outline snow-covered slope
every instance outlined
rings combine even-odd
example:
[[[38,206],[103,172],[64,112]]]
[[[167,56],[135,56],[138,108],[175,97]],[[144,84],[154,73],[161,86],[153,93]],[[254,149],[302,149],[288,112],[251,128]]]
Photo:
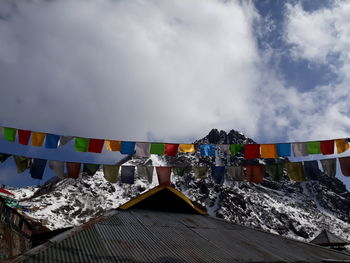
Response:
[[[266,178],[262,185],[257,185],[246,182],[227,182],[223,185],[217,185],[208,177],[204,179],[197,179],[189,168],[182,176],[173,175],[172,179],[174,186],[193,200],[198,202],[205,206],[211,215],[223,218],[241,224],[262,229],[285,236],[310,241],[321,229],[326,229],[350,241],[350,194],[346,189],[343,183],[337,179],[322,175],[319,181],[311,182],[295,183],[286,178],[278,183]],[[93,177],[85,175],[76,180],[72,179],[56,180],[50,182],[39,189],[11,189],[19,199],[23,199],[32,207],[28,215],[41,221],[48,227],[53,229],[81,224],[104,213],[110,209],[115,208],[141,193],[155,186],[158,182],[154,173],[154,183],[150,185],[145,181],[138,178],[135,185],[111,184],[104,179],[102,171],[98,171]],[[192,165],[203,164],[212,165],[218,162],[222,162],[226,164],[242,164],[245,160],[240,156],[227,159],[223,154],[214,158],[202,157],[197,153],[192,155],[181,154],[174,158],[170,157],[134,158],[124,165],[140,164],[167,165]],[[204,138],[196,142],[225,143],[237,143],[252,142],[252,140],[235,131],[228,133],[213,130]]]

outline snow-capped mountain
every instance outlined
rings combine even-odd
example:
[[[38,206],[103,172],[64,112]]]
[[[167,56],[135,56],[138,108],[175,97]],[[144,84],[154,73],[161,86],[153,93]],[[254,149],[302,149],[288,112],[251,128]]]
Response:
[[[345,239],[350,240],[350,194],[346,189],[344,184],[336,178],[331,178],[325,174],[321,176],[319,181],[297,183],[290,181],[286,176],[282,181],[276,182],[266,177],[263,184],[259,185],[243,182],[227,182],[223,185],[216,185],[209,176],[203,179],[196,179],[191,169],[186,169],[184,174],[180,175],[173,174],[172,181],[174,186],[190,198],[206,207],[210,215],[219,217],[233,222],[302,240],[310,241],[321,229],[326,229]],[[49,229],[54,229],[81,224],[119,206],[139,194],[157,185],[156,175],[154,174],[153,183],[149,184],[143,178],[137,178],[134,185],[116,184],[111,184],[104,179],[103,172],[99,171],[93,176],[82,175],[80,179],[56,179],[49,182],[40,188],[10,189],[16,196],[31,206],[28,216],[42,221]],[[190,166],[202,164],[210,165],[219,164],[224,165],[243,164],[247,161],[240,156],[227,158],[225,154],[221,153],[215,157],[203,157],[197,152],[193,154],[180,154],[176,157],[158,156],[151,156],[151,158],[142,158],[134,157],[123,165],[133,165],[142,164],[155,165]],[[228,133],[212,130],[206,137],[195,142],[196,146],[200,143],[245,143],[254,141],[233,130]],[[276,161],[289,161],[285,159],[277,159]],[[264,159],[256,161],[263,163]]]

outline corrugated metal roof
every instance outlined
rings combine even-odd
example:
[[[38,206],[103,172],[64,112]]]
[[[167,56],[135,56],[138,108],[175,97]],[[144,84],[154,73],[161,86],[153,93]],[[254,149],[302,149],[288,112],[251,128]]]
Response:
[[[340,244],[345,245],[350,243],[336,236],[330,232],[326,230],[324,230],[320,232],[319,235],[314,238],[314,239],[310,242],[315,244],[332,245],[336,245]]]
[[[98,220],[94,223],[89,223],[62,234],[42,247],[26,253],[15,262],[48,262],[52,263],[61,262],[224,262],[275,262],[280,261],[293,262],[297,261],[308,262],[319,262],[325,259],[350,261],[350,255],[311,244],[281,237],[280,236],[238,225],[207,216],[133,209],[135,210],[117,211],[104,220]]]

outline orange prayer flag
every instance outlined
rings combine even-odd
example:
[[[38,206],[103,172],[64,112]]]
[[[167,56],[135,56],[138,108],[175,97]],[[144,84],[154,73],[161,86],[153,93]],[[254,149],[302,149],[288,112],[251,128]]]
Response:
[[[335,140],[336,144],[337,152],[339,154],[344,152],[349,149],[349,145],[347,139],[337,139]]]
[[[191,153],[195,152],[195,149],[193,144],[180,144],[179,147],[179,152],[184,152]]]
[[[42,146],[46,135],[45,133],[37,132],[32,132],[32,146],[40,146],[38,147]]]
[[[106,140],[106,146],[109,151],[120,151],[121,149],[121,141],[110,140]]]
[[[261,158],[277,158],[277,154],[276,145],[274,144],[261,144],[260,146],[261,154]]]

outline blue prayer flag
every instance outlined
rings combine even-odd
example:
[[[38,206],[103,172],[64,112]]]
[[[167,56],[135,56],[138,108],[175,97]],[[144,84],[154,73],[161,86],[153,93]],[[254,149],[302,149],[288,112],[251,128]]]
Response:
[[[43,176],[47,161],[48,160],[40,159],[34,159],[34,161],[31,168],[30,169],[30,173],[32,178],[36,179],[40,179],[41,180]]]
[[[212,168],[211,166],[212,173],[212,177],[216,184],[222,184],[224,183],[225,175],[225,166],[213,166]]]
[[[60,138],[60,136],[52,134],[47,134],[46,137],[45,147],[51,149],[56,149],[58,145],[58,142]]]
[[[200,145],[200,152],[202,156],[215,156],[216,149],[216,145],[210,144],[202,144],[204,145]]]
[[[121,143],[121,154],[125,154],[132,155],[135,153],[135,144],[137,143],[133,142],[129,142],[123,141]]]
[[[123,183],[130,184],[134,184],[135,170],[135,166],[122,166],[121,169],[121,182]]]
[[[304,161],[304,172],[308,180],[318,180],[320,175],[321,175],[321,171],[319,170],[318,163],[316,160],[311,160],[313,161]]]
[[[291,144],[289,143],[280,143],[276,145],[277,147],[277,152],[279,157],[291,156]]]

